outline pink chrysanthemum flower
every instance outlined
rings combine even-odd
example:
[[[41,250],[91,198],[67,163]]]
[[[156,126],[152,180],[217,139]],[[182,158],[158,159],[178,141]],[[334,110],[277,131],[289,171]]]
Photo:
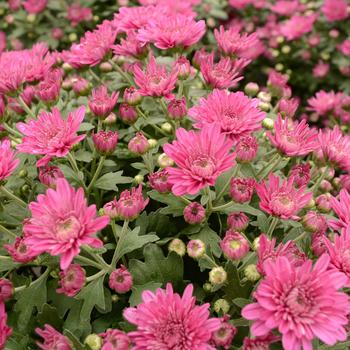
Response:
[[[99,87],[92,90],[92,97],[89,98],[89,106],[93,114],[99,117],[104,118],[108,116],[114,108],[118,100],[119,94],[118,92],[113,92],[110,97],[108,94],[107,87],[103,85]]]
[[[293,266],[297,267],[301,265],[305,262],[307,258],[305,254],[301,251],[294,241],[289,241],[284,244],[280,243],[276,248],[276,238],[272,238],[270,241],[263,233],[259,238],[259,242],[257,250],[257,254],[258,258],[257,267],[258,272],[262,275],[265,275],[264,264],[266,260],[270,260],[275,261],[279,256],[283,256],[287,258]]]
[[[250,247],[249,243],[246,238],[239,233],[234,231],[231,229],[226,232],[225,237],[221,240],[220,244],[220,248],[221,248],[226,258],[232,260],[239,260],[243,258],[249,251]]]
[[[262,183],[256,185],[256,191],[260,199],[260,208],[269,214],[284,219],[298,220],[299,218],[296,214],[304,207],[308,204],[312,197],[312,192],[305,193],[306,186],[303,186],[296,190],[293,185],[294,179],[291,177],[281,182],[279,177],[271,173],[268,182],[262,181]]]
[[[27,263],[35,259],[35,258],[38,254],[31,249],[25,242],[24,238],[20,237],[17,237],[12,245],[8,244],[4,244],[3,246],[8,252],[11,256],[14,261],[22,263]]]
[[[39,83],[36,90],[36,94],[39,99],[45,102],[52,103],[56,101],[58,99],[60,92],[62,82],[62,78],[63,72],[59,69],[55,69],[51,71],[46,75],[44,80]]]
[[[169,181],[169,174],[167,169],[163,169],[149,175],[149,184],[151,188],[159,192],[160,193],[166,193],[170,192],[172,188],[172,184]]]
[[[127,36],[125,39],[121,37],[120,44],[116,45],[112,47],[114,55],[129,56],[137,58],[144,57],[148,51],[148,46],[144,44],[144,43],[140,41],[135,30],[132,30],[127,32]]]
[[[317,92],[315,96],[307,100],[310,107],[308,107],[309,110],[317,113],[322,116],[327,114],[334,110],[336,106],[340,104],[341,100],[340,94],[336,93],[332,92],[334,91],[328,92],[326,92],[322,90],[318,92]]]
[[[112,272],[109,278],[109,287],[116,292],[120,294],[122,294],[126,293],[130,291],[133,285],[133,280],[132,276],[125,266],[121,264],[121,267],[114,270]]]
[[[350,137],[347,135],[343,135],[339,127],[335,126],[332,130],[327,128],[319,131],[319,142],[322,152],[323,156],[325,160],[331,163],[335,166],[341,169],[346,171],[350,171]]]
[[[271,5],[270,6],[271,11],[272,11],[282,16],[288,16],[292,15],[298,11],[303,9],[303,7],[300,3],[299,0],[287,0],[289,1],[283,0],[277,0],[275,4]]]
[[[302,266],[295,268],[286,257],[279,257],[275,262],[267,261],[264,266],[266,273],[265,279],[260,283],[254,296],[257,302],[246,306],[241,312],[244,318],[255,321],[250,329],[254,336],[265,336],[273,329],[277,328],[282,335],[283,348],[287,350],[312,350],[312,339],[318,338],[328,345],[333,345],[338,341],[343,341],[347,339],[347,333],[345,327],[348,323],[347,316],[350,312],[350,301],[347,295],[338,290],[345,285],[347,277],[335,270],[329,270],[329,258],[326,254],[319,258],[313,268],[311,260],[307,260]]]
[[[41,349],[46,350],[58,349],[61,350],[73,350],[73,346],[69,339],[65,336],[60,333],[51,326],[45,323],[44,328],[45,329],[36,328],[36,330],[35,330],[38,335],[44,339],[44,343],[41,343],[37,342],[37,344]]]
[[[191,225],[198,224],[202,222],[205,218],[205,209],[200,203],[196,202],[193,202],[189,204],[183,209],[184,220]]]
[[[26,0],[23,4],[24,9],[29,13],[33,14],[37,14],[42,12],[46,8],[48,1],[49,0]]]
[[[304,16],[300,15],[295,15],[289,19],[282,24],[280,30],[282,35],[286,37],[289,41],[297,39],[303,36],[303,35],[312,31],[314,23],[317,19],[317,15]]]
[[[219,48],[224,54],[231,56],[236,55],[239,57],[249,59],[256,59],[255,54],[253,57],[249,54],[251,53],[250,49],[255,46],[259,45],[259,41],[258,37],[256,33],[250,34],[245,33],[241,35],[239,26],[234,26],[225,31],[224,27],[220,26],[219,30],[217,29],[214,30],[214,35]]]
[[[265,118],[266,113],[258,109],[258,104],[261,102],[257,99],[251,99],[242,92],[228,92],[216,89],[205,98],[201,98],[198,106],[194,106],[189,110],[189,114],[195,121],[195,127],[200,128],[208,124],[217,124],[221,126],[221,131],[229,136],[232,140],[236,141],[240,139],[240,138],[260,129],[262,120]]]
[[[170,16],[166,14],[151,18],[145,27],[139,30],[138,35],[138,39],[145,44],[148,43],[153,43],[158,48],[164,50],[177,47],[178,48],[187,48],[197,43],[201,39],[205,32],[206,28],[204,20],[201,20],[197,22],[191,17],[177,13]]]
[[[345,39],[347,40],[344,40],[341,44],[337,45],[337,49],[344,55],[346,56],[350,56],[350,41],[349,39]]]
[[[2,349],[4,348],[8,338],[12,335],[12,330],[7,324],[7,314],[5,309],[5,305],[4,303],[0,303],[0,349]]]
[[[75,111],[70,113],[65,121],[57,108],[53,108],[51,113],[45,112],[41,112],[37,120],[31,120],[26,124],[21,122],[17,124],[17,128],[25,135],[21,144],[16,147],[21,153],[27,153],[37,155],[44,155],[44,157],[37,162],[37,166],[45,166],[54,157],[63,157],[67,155],[73,145],[79,142],[85,138],[85,135],[78,135],[76,134],[85,115],[85,107],[81,106]]]
[[[92,133],[92,139],[94,143],[96,149],[99,153],[104,155],[108,155],[112,154],[115,150],[117,146],[118,140],[118,133],[110,130],[108,131],[101,130],[96,133]]]
[[[350,224],[342,230],[341,235],[335,235],[333,244],[329,239],[324,236],[323,239],[330,257],[332,267],[336,269],[346,275],[347,279],[346,286],[349,287],[350,285]]]
[[[205,83],[209,85],[213,88],[222,89],[226,89],[235,87],[239,81],[243,79],[243,76],[240,75],[243,69],[248,65],[250,61],[245,59],[241,58],[234,60],[228,57],[224,58],[222,57],[218,63],[214,63],[214,53],[207,55],[206,60],[202,60],[200,64],[200,70],[203,76]]]
[[[39,168],[39,176],[38,176],[41,183],[49,187],[54,188],[56,187],[57,179],[60,178],[64,178],[64,175],[62,171],[56,166],[44,166],[46,167]]]
[[[101,350],[128,350],[130,347],[131,342],[127,334],[117,329],[109,329],[104,332],[105,333],[100,333],[99,336],[103,338],[103,342],[102,345]]]
[[[59,288],[55,290],[58,293],[64,294],[70,297],[75,296],[83,287],[86,281],[85,270],[78,264],[70,264],[67,269],[59,273]]]
[[[214,185],[218,176],[231,168],[235,165],[235,154],[229,152],[232,147],[232,142],[226,140],[223,134],[221,134],[220,129],[217,125],[213,124],[203,128],[200,132],[188,131],[182,128],[178,129],[176,133],[177,140],[170,144],[163,145],[164,152],[177,164],[178,168],[168,167],[169,177],[169,182],[173,184],[172,190],[175,195],[195,194],[204,187]]]
[[[68,7],[67,12],[67,18],[71,23],[72,27],[76,27],[80,22],[87,21],[91,21],[93,18],[92,9],[88,7],[83,7],[78,3],[73,3]]]
[[[230,318],[228,315],[224,315],[224,317],[221,317],[220,320],[221,324],[219,329],[213,333],[211,342],[213,346],[217,347],[221,347],[226,350],[230,348],[232,344],[233,339],[237,332],[237,328],[230,323],[228,322]]]
[[[15,159],[16,154],[11,148],[11,144],[9,140],[5,140],[2,142],[0,142],[0,183],[10,176],[11,176],[17,167],[19,165],[20,161],[19,159]]]
[[[142,296],[143,302],[135,308],[127,308],[124,312],[124,317],[131,323],[137,326],[137,330],[129,333],[130,338],[135,344],[135,349],[157,349],[168,350],[176,348],[198,350],[202,349],[211,350],[215,349],[209,345],[212,333],[219,329],[221,320],[209,317],[209,304],[205,304],[200,306],[195,305],[196,299],[192,296],[193,290],[192,284],[187,286],[182,297],[178,294],[173,292],[172,284],[167,284],[166,290],[158,289],[155,293],[148,291],[143,292]]]
[[[257,139],[253,136],[241,136],[236,146],[235,151],[237,155],[236,159],[237,159],[238,162],[243,163],[248,163],[250,162],[256,157],[259,145],[258,144]]]
[[[326,77],[330,69],[330,65],[329,64],[322,61],[319,61],[317,65],[314,66],[313,71],[313,76],[317,78],[321,78]]]
[[[243,350],[270,350],[270,344],[276,342],[280,340],[280,337],[276,336],[275,337],[272,333],[262,337],[255,337],[254,339],[245,337],[243,341]]]
[[[266,134],[273,146],[277,148],[280,152],[290,157],[304,156],[315,150],[319,146],[318,139],[318,133],[316,129],[310,129],[304,119],[300,123],[287,118],[283,119],[279,114],[277,120],[274,124],[274,134],[267,132]]]
[[[338,229],[346,228],[350,223],[350,196],[349,192],[345,189],[342,189],[339,194],[339,198],[331,197],[330,199],[330,203],[331,207],[339,219],[337,220],[329,220],[329,223],[331,227],[335,230],[340,230]]]
[[[348,11],[348,4],[347,0],[324,0],[321,10],[324,15],[329,22],[345,20],[348,16],[349,12]]]
[[[96,217],[96,205],[87,206],[87,201],[84,197],[84,192],[81,187],[77,191],[63,178],[59,178],[57,182],[56,190],[52,189],[47,189],[46,194],[42,194],[37,197],[37,202],[32,202],[28,205],[33,217],[24,223],[25,243],[29,245],[30,249],[39,254],[46,252],[55,256],[60,254],[60,266],[62,270],[66,269],[71,263],[74,257],[79,254],[81,245],[89,245],[95,247],[102,247],[102,242],[91,235],[103,229],[109,222],[108,216]]]
[[[175,87],[177,79],[177,72],[174,70],[167,72],[166,67],[162,65],[158,65],[153,55],[149,57],[149,62],[146,67],[146,71],[142,71],[139,67],[135,67],[134,71],[135,79],[135,83],[138,85],[140,94],[146,96],[152,96],[159,97],[163,96],[168,98],[172,96],[172,91]]]

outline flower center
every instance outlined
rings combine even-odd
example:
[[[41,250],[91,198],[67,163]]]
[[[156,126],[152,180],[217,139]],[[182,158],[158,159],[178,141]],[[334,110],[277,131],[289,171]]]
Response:
[[[240,248],[241,246],[241,242],[238,240],[232,240],[230,243],[230,247],[234,250],[236,250]]]
[[[192,170],[194,174],[204,178],[210,178],[213,174],[215,170],[215,165],[212,159],[207,156],[201,156],[199,157],[193,161],[192,166]]]
[[[296,205],[293,199],[290,194],[281,192],[283,193],[279,193],[272,195],[271,203],[270,204],[272,209],[275,214],[280,215],[292,215],[295,213],[296,209]]]
[[[286,304],[289,309],[290,313],[295,316],[299,316],[302,314],[309,314],[310,311],[313,307],[313,299],[308,290],[307,291],[304,287],[296,285],[292,288],[286,297]]]
[[[159,332],[161,340],[167,349],[182,350],[188,349],[187,342],[187,338],[186,333],[184,329],[184,324],[178,323],[174,320],[160,326],[159,328]]]
[[[81,229],[81,225],[79,221],[76,217],[72,215],[72,216],[69,217],[64,219],[61,219],[56,222],[55,229],[56,235],[59,240],[66,241],[73,239],[78,237]]]

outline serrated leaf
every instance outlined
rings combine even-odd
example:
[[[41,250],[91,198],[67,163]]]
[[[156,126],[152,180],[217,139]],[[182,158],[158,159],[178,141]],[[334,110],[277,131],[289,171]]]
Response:
[[[4,256],[0,256],[0,272],[3,272],[11,270],[16,268],[21,265],[20,264],[13,261],[11,257]]]
[[[234,300],[233,298],[233,303],[239,307],[242,308],[247,305],[252,303],[252,301],[248,299],[242,298],[235,298]]]
[[[151,191],[149,192],[148,193],[149,197],[157,201],[162,203],[167,204],[167,207],[160,210],[160,213],[166,215],[170,214],[174,216],[174,217],[183,215],[183,211],[186,205],[181,199],[177,197],[170,193],[171,194],[165,194],[159,193],[156,191]]]
[[[87,122],[84,122],[80,124],[79,131],[82,132],[91,130],[95,128],[96,127],[92,124]]]
[[[208,249],[209,247],[210,252],[216,256],[216,257],[220,257],[222,253],[222,251],[219,245],[219,243],[221,239],[220,238],[215,231],[214,231],[207,225],[202,228],[200,232],[193,235],[191,235],[191,239],[199,239],[203,241]]]
[[[85,163],[90,163],[93,159],[92,153],[84,150],[80,150],[75,153],[75,159],[78,161],[87,162]]]
[[[70,331],[66,329],[65,329],[63,333],[71,342],[73,344],[74,350],[87,350],[88,348],[82,344],[76,336]]]
[[[96,182],[94,186],[97,188],[105,190],[118,191],[118,186],[117,188],[116,184],[122,184],[131,183],[133,180],[133,178],[129,177],[122,176],[123,171],[119,171],[117,172],[113,172],[105,174],[99,178]]]
[[[39,323],[43,326],[46,324],[50,324],[52,326],[57,329],[61,328],[63,322],[61,318],[59,316],[57,308],[46,303],[45,303],[42,308],[38,315],[38,319]]]
[[[246,213],[251,215],[258,216],[262,214],[263,213],[259,210],[247,204],[232,203],[231,205],[217,212],[228,214],[232,212],[232,211],[236,211]]]
[[[156,289],[161,287],[162,285],[162,283],[156,282],[150,282],[143,285],[135,285],[132,287],[132,291],[131,295],[129,299],[130,306],[134,306],[138,305],[141,301],[142,292],[147,290],[154,291],[152,292],[156,291]]]

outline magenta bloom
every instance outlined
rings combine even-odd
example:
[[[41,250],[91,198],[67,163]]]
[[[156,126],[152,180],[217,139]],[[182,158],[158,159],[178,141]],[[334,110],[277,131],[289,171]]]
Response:
[[[29,13],[33,14],[37,14],[42,12],[46,8],[48,1],[49,0],[26,0],[23,4],[24,9]]]
[[[94,143],[96,150],[100,153],[104,155],[108,155],[113,153],[115,150],[117,146],[118,140],[118,134],[117,132],[100,130],[96,133],[92,134],[92,139]]]
[[[14,291],[14,288],[11,281],[3,278],[0,278],[0,303],[3,303],[11,299],[13,295]]]
[[[286,21],[282,24],[280,29],[283,36],[285,36],[289,41],[297,39],[303,36],[303,35],[312,31],[314,23],[317,19],[317,15],[303,16],[299,15],[295,15]]]
[[[32,261],[38,254],[28,247],[25,243],[24,239],[21,237],[16,237],[15,241],[12,245],[8,244],[4,244],[3,246],[8,252],[11,256],[14,261],[22,263],[26,263]]]
[[[93,17],[91,8],[87,7],[83,7],[78,3],[73,3],[68,7],[67,12],[67,18],[71,23],[72,27],[76,27],[80,22],[93,20],[92,19]]]
[[[247,215],[242,212],[232,212],[228,215],[227,220],[227,224],[229,228],[235,231],[244,231],[247,227],[249,223],[249,219]]]
[[[345,189],[342,189],[339,194],[339,199],[334,198],[336,197],[331,197],[330,199],[330,203],[331,207],[337,216],[338,216],[339,220],[329,220],[329,223],[332,228],[336,230],[343,229],[341,228],[346,228],[350,223],[350,196],[349,192]]]
[[[256,33],[250,34],[245,33],[240,36],[240,28],[237,26],[233,26],[225,31],[224,27],[220,26],[219,30],[217,29],[214,30],[214,35],[218,45],[220,51],[227,55],[231,56],[236,55],[239,57],[249,59],[253,59],[257,58],[256,55],[251,55],[251,49],[260,44],[258,37]]]
[[[259,147],[257,140],[254,136],[241,136],[237,144],[235,151],[237,155],[236,159],[238,160],[236,161],[243,163],[252,161],[256,156],[258,149],[258,145]]]
[[[58,69],[54,69],[48,73],[44,80],[40,82],[36,90],[36,94],[39,99],[45,102],[51,103],[56,101],[60,95],[60,91],[62,82],[62,75],[63,75],[62,71]]]
[[[57,179],[60,178],[64,178],[64,175],[62,171],[56,166],[44,166],[46,167],[39,168],[39,179],[41,183],[49,187],[54,188],[56,187]]]
[[[74,257],[79,254],[81,245],[89,245],[95,247],[102,247],[102,242],[98,239],[91,236],[108,225],[110,219],[106,216],[96,218],[96,205],[87,206],[87,201],[84,197],[84,192],[81,187],[77,191],[63,178],[59,178],[57,182],[56,190],[52,189],[47,189],[46,194],[42,194],[37,197],[37,202],[31,202],[29,205],[32,215],[30,219],[24,223],[25,241],[33,251],[39,254],[46,252],[55,256],[60,254],[60,265],[62,270],[65,270],[71,263]]]
[[[288,118],[282,119],[281,115],[278,115],[278,118],[274,125],[274,135],[270,132],[266,133],[273,146],[274,146],[281,152],[289,157],[304,156],[315,150],[319,146],[318,139],[318,133],[316,129],[310,129],[307,124],[305,120],[303,120],[299,123]]]
[[[249,243],[246,238],[239,233],[234,231],[230,229],[226,233],[224,239],[220,242],[220,246],[226,258],[232,260],[239,260],[243,258],[249,251],[250,247]]]
[[[346,171],[350,171],[350,137],[347,135],[343,135],[339,127],[336,126],[332,129],[324,129],[319,131],[319,141],[322,152],[325,159],[341,169]]]
[[[303,6],[299,3],[299,0],[287,0],[289,1],[283,0],[277,0],[275,4],[270,6],[271,11],[272,11],[282,16],[290,16],[292,15],[299,10],[303,10]]]
[[[134,68],[135,82],[138,85],[140,94],[145,96],[149,96],[162,97],[160,96],[168,97],[172,97],[172,91],[175,87],[177,79],[177,73],[174,69],[170,72],[167,72],[166,67],[161,65],[158,65],[153,55],[149,57],[149,61],[144,72],[137,66]]]
[[[205,218],[205,209],[200,203],[196,202],[192,202],[185,207],[183,213],[184,216],[184,220],[191,225],[198,224],[202,222]]]
[[[214,91],[205,98],[201,98],[198,106],[194,106],[189,110],[189,114],[195,121],[195,127],[200,128],[208,124],[217,124],[221,126],[221,131],[229,136],[232,140],[236,141],[240,138],[260,129],[262,120],[265,118],[266,113],[258,109],[258,104],[261,102],[257,99],[251,99],[242,92],[228,92],[215,89]]]
[[[197,43],[204,35],[206,28],[204,20],[201,20],[197,22],[191,17],[177,13],[170,16],[166,14],[151,18],[145,27],[139,30],[138,39],[145,44],[148,43],[153,43],[157,48],[165,50],[176,47],[181,48],[187,48]]]
[[[137,132],[135,137],[134,137],[129,141],[128,146],[129,151],[136,154],[141,155],[147,152],[148,151],[150,146],[149,145],[148,141],[144,135],[140,132]]]
[[[9,140],[5,140],[2,142],[0,142],[0,183],[10,176],[11,176],[19,164],[21,160],[15,158],[16,153],[11,149],[11,144]]]
[[[240,75],[244,67],[248,65],[250,61],[245,59],[240,58],[233,61],[230,57],[224,58],[222,57],[218,63],[214,63],[214,53],[211,54],[207,55],[206,59],[201,61],[200,66],[200,70],[203,76],[205,82],[213,88],[222,89],[226,89],[235,87],[239,81],[243,79],[243,76]]]
[[[109,287],[116,292],[120,294],[122,294],[126,293],[130,291],[133,285],[133,281],[132,276],[129,271],[128,271],[124,265],[120,265],[122,266],[119,268],[114,270],[111,274],[109,278]]]
[[[321,10],[324,15],[329,22],[340,21],[345,20],[348,16],[348,4],[347,0],[324,0]]]
[[[46,350],[58,349],[61,350],[73,350],[73,346],[68,338],[57,331],[51,326],[47,324],[45,324],[44,329],[36,328],[36,330],[35,330],[38,335],[44,339],[44,343],[41,343],[37,342],[37,344],[41,349]]]
[[[102,118],[106,118],[110,114],[114,108],[117,102],[119,94],[118,92],[113,92],[109,97],[106,85],[105,87],[104,85],[92,90],[92,96],[89,100],[89,106],[91,110],[94,115]]]
[[[334,91],[328,92],[326,92],[322,90],[318,92],[317,92],[315,96],[307,100],[310,107],[308,109],[317,113],[322,116],[327,114],[328,113],[329,113],[338,106],[341,102],[341,94],[337,93],[332,92]]]
[[[225,316],[220,318],[221,324],[219,329],[213,333],[212,337],[212,341],[213,346],[217,347],[221,347],[226,350],[227,349],[229,349],[232,343],[233,339],[237,332],[237,328],[228,322],[230,316],[226,315]]]
[[[306,186],[303,186],[298,189],[294,188],[293,183],[294,179],[291,177],[287,180],[280,181],[280,178],[272,173],[269,176],[269,182],[262,181],[262,183],[256,185],[256,191],[260,199],[260,208],[271,215],[285,219],[299,220],[299,217],[295,215],[304,207],[308,204],[312,197],[312,193],[305,193]]]
[[[256,182],[253,178],[232,178],[230,182],[230,190],[229,192],[231,197],[235,202],[240,203],[250,202],[251,198],[252,198]]]
[[[5,305],[4,303],[0,303],[0,349],[3,349],[7,340],[12,334],[12,330],[7,324],[7,315],[5,309]]]
[[[102,350],[128,350],[130,347],[130,340],[127,334],[117,329],[109,329],[105,332],[98,335],[103,338],[103,343],[101,349]]]
[[[195,194],[203,188],[207,186],[213,186],[218,176],[231,168],[235,165],[235,154],[229,152],[232,147],[232,142],[225,139],[224,135],[220,133],[220,129],[217,125],[213,124],[204,127],[200,132],[188,131],[182,128],[176,130],[177,139],[171,144],[167,144],[163,146],[165,153],[177,163],[178,168],[168,167],[169,176],[169,180],[173,185],[172,190],[175,195]]]
[[[167,284],[166,290],[158,289],[155,293],[148,291],[143,292],[142,296],[143,302],[135,308],[127,308],[124,312],[124,317],[131,323],[137,326],[137,330],[129,333],[130,338],[135,344],[135,349],[155,349],[170,350],[176,347],[185,349],[198,350],[204,349],[209,350],[215,350],[209,344],[213,332],[220,328],[220,319],[209,318],[209,304],[205,304],[200,306],[195,305],[196,299],[192,296],[193,290],[192,284],[187,286],[182,297],[178,294],[173,292],[172,284]]]
[[[21,144],[16,147],[21,153],[27,153],[37,155],[46,155],[37,162],[37,166],[45,166],[54,157],[63,157],[67,155],[73,145],[79,142],[85,138],[85,135],[78,135],[76,134],[85,115],[85,107],[81,106],[76,111],[69,113],[68,117],[66,120],[62,118],[60,112],[57,108],[53,108],[51,113],[45,112],[41,112],[37,120],[31,120],[26,124],[21,122],[17,124],[17,128],[25,135]]]
[[[70,264],[66,270],[60,272],[59,275],[60,279],[59,280],[59,284],[60,288],[56,289],[56,292],[59,293],[64,294],[70,297],[74,296],[82,289],[85,284],[86,278],[85,274],[85,270],[78,264]]]
[[[336,270],[329,270],[329,258],[326,254],[319,258],[313,268],[311,260],[307,260],[303,265],[297,268],[292,265],[286,257],[279,257],[275,262],[267,261],[264,266],[266,273],[265,279],[260,283],[254,296],[257,302],[244,307],[242,313],[244,318],[255,321],[250,329],[254,336],[265,336],[273,329],[277,328],[282,335],[283,348],[289,350],[312,349],[312,340],[317,337],[327,345],[333,345],[338,341],[343,341],[347,339],[347,333],[345,327],[348,323],[347,315],[350,311],[350,301],[348,296],[338,290],[345,285],[347,278]]]
[[[323,237],[324,243],[327,249],[328,253],[330,257],[332,267],[344,274],[347,278],[346,286],[349,287],[350,285],[350,227],[349,225],[341,231],[341,235],[334,235],[334,244],[325,236]]]
[[[137,58],[143,57],[147,54],[148,50],[148,46],[141,42],[138,36],[136,31],[132,30],[131,30],[127,32],[127,36],[125,39],[123,38],[120,39],[120,44],[116,45],[115,44],[112,48],[115,55],[125,56],[129,56]]]
[[[170,192],[172,188],[172,184],[170,184],[169,179],[169,174],[167,169],[163,169],[149,175],[149,184],[151,188],[159,192],[160,193],[166,193]]]

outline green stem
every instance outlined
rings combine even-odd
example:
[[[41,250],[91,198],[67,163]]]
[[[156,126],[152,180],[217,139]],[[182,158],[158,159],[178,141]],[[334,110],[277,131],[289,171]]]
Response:
[[[148,124],[152,127],[157,131],[162,134],[162,135],[167,137],[168,135],[160,128],[156,125],[154,124]],[[139,106],[136,106],[136,110],[141,117],[145,120],[147,120],[148,119],[146,115],[143,112]],[[145,134],[146,136],[146,133]]]
[[[177,97],[180,98],[181,98],[181,97],[183,93],[184,88],[184,84],[183,80],[180,80],[179,83],[179,85]]]
[[[86,278],[86,282],[90,282],[94,280],[99,278],[99,277],[104,275],[108,272],[104,270],[102,270],[97,273],[93,275]]]
[[[214,212],[220,211],[224,209],[229,208],[231,205],[232,207],[233,202],[229,202],[225,204],[220,206],[213,207],[212,210]]]
[[[279,218],[277,217],[273,217],[268,230],[267,233],[267,235],[270,239],[272,237],[272,233],[273,233],[279,221]]]
[[[186,204],[190,204],[191,202],[191,201],[183,196],[179,196],[178,198],[184,202]]]
[[[21,133],[14,129],[9,126],[9,125],[5,123],[4,122],[1,126],[9,133],[16,137],[21,138],[24,136]]]
[[[116,71],[122,76],[125,81],[126,81],[131,85],[133,85],[134,84],[132,80],[119,66],[120,65],[115,64],[112,60],[109,60],[109,62]]]
[[[213,211],[212,198],[211,200],[210,187],[208,186],[203,190],[205,190],[205,194],[208,196],[207,209],[208,215],[211,215],[209,214]]]
[[[109,266],[105,261],[100,255],[93,252],[89,246],[83,246],[84,251],[88,253],[94,260],[106,269],[106,268],[109,269]]]
[[[240,164],[237,164],[233,169],[232,173],[228,180],[222,189],[219,193],[216,199],[216,203],[217,202],[223,197],[227,190],[230,184],[231,179],[235,177],[238,173],[239,172]]]
[[[83,187],[85,191],[86,193],[87,191],[87,190],[86,186],[84,182],[81,178],[80,176],[81,172],[79,169],[75,159],[71,153],[70,152],[67,154],[67,158],[73,170],[76,174],[79,180],[79,181]]]
[[[21,106],[25,111],[25,112],[31,116],[31,118],[36,119],[36,116],[28,106],[25,102],[20,95],[17,98],[18,101]]]
[[[312,190],[314,194],[316,194],[321,183],[325,178],[327,175],[329,171],[329,166],[326,166],[326,167],[323,172],[319,177],[314,185],[313,184]]]
[[[92,76],[98,83],[103,84],[102,79],[101,81],[100,77],[98,77],[94,71],[90,68],[89,67],[89,72]]]
[[[296,242],[303,239],[308,233],[309,232],[304,231],[304,232],[299,235],[299,236],[294,239],[295,243]]]
[[[279,154],[275,154],[267,164],[257,173],[257,177],[261,176],[262,174],[261,179],[265,178],[266,175],[272,172],[279,163],[281,159],[280,155]]]
[[[5,227],[1,225],[0,226],[0,231],[4,232],[4,233],[13,238],[17,238],[16,234],[15,234],[11,231],[9,230]]]
[[[112,260],[110,267],[113,268],[115,267],[118,261],[117,258],[120,253],[120,249],[124,240],[128,229],[129,221],[127,220],[125,220],[123,224],[122,230],[120,234]],[[117,236],[116,232],[115,235]]]
[[[162,97],[161,99],[160,97],[159,102],[160,100],[160,104],[162,108],[163,112],[166,118],[167,116],[168,118],[168,112],[167,107]]]
[[[217,264],[212,258],[211,258],[206,254],[205,253],[202,257],[202,259],[204,259],[208,261],[213,265],[216,267],[220,266],[218,265]]]
[[[14,200],[17,204],[23,208],[26,208],[27,206],[27,204],[21,199],[14,194],[3,186],[0,186],[0,192],[1,192],[8,198]]]
[[[104,265],[103,267],[101,264],[94,261],[86,257],[79,255],[78,255],[74,257],[74,259],[81,262],[86,264],[88,266],[93,266],[100,270],[104,269]]]
[[[47,268],[43,274],[37,279],[36,280],[31,282],[29,285],[25,285],[14,288],[14,293],[17,293],[28,288],[34,284],[39,282],[39,281],[47,276],[50,270],[50,268]]]
[[[98,178],[103,168],[104,163],[106,158],[105,156],[101,156],[96,170],[92,179],[88,187],[87,188],[87,194],[90,193],[90,192]]]

